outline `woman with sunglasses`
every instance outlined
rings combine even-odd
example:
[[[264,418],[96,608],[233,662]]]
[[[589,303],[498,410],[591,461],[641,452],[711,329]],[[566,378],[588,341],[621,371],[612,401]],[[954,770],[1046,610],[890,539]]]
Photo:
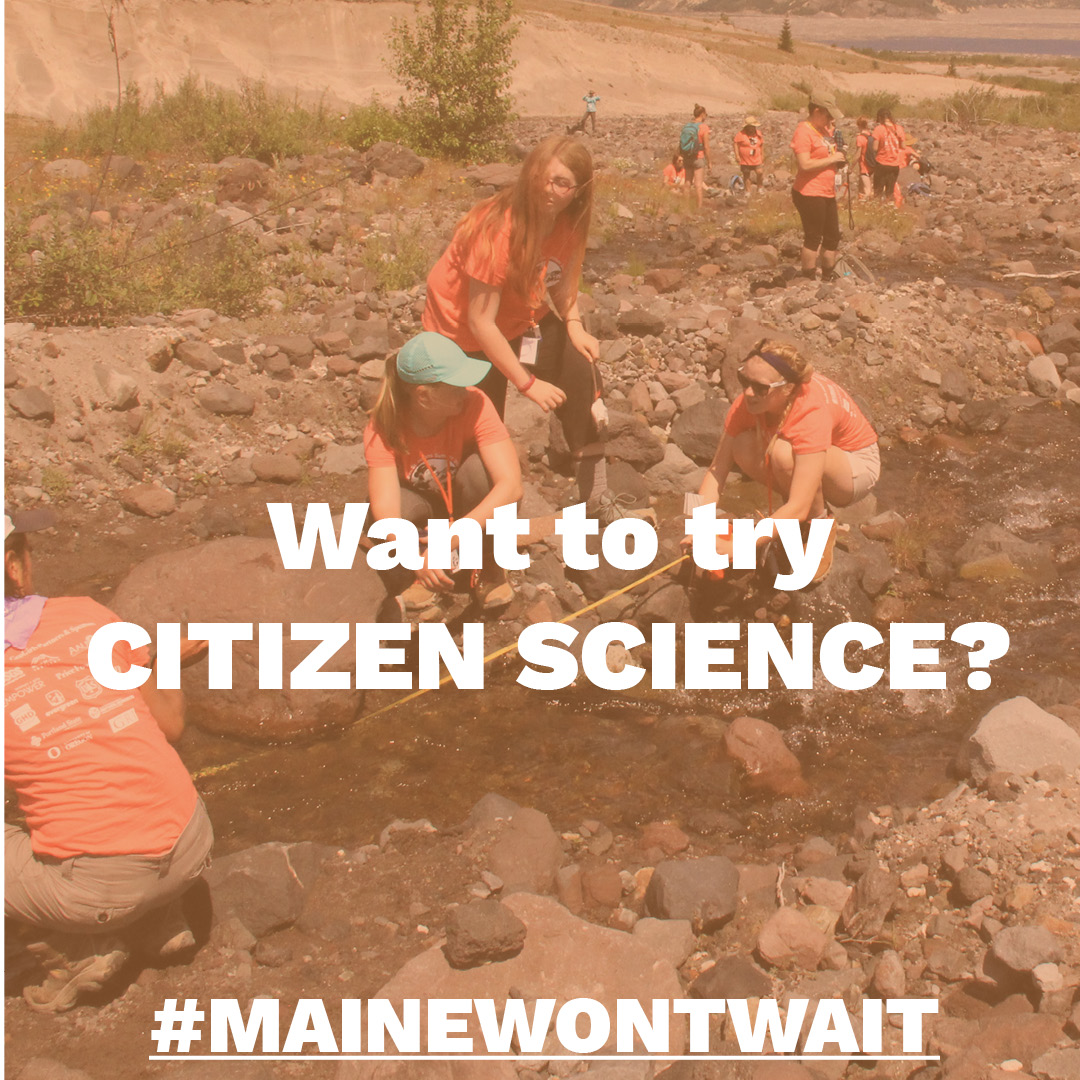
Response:
[[[862,498],[872,489],[881,473],[877,433],[845,389],[816,371],[793,346],[771,339],[761,339],[739,367],[738,378],[743,389],[728,410],[719,447],[698,491],[704,503],[716,502],[733,467],[767,487],[769,494],[769,517],[808,521],[829,515],[826,503],[842,508]],[[831,539],[816,580],[823,576],[831,563],[832,543]],[[720,539],[718,551],[730,554],[730,542]]]
[[[578,463],[579,496],[602,520],[615,501],[607,493],[605,460],[599,438],[603,418],[598,340],[585,330],[578,307],[578,289],[593,204],[593,164],[588,149],[578,140],[552,135],[527,155],[516,183],[474,207],[458,224],[452,241],[428,276],[423,326],[452,340],[471,356],[489,361],[493,369],[480,385],[503,418],[508,382],[546,412],[554,411],[562,425],[568,447]]]
[[[810,100],[808,118],[799,124],[792,139],[791,148],[795,154],[798,170],[792,189],[792,199],[801,219],[804,235],[801,257],[801,277],[815,279],[820,249],[822,281],[836,278],[835,266],[840,237],[840,229],[835,187],[837,168],[847,163],[845,154],[836,148],[835,125],[843,117],[831,93],[819,92]]]

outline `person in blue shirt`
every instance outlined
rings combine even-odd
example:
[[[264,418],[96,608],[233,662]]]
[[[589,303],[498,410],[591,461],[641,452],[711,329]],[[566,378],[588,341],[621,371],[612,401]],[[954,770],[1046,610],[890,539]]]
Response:
[[[592,134],[595,134],[596,128],[596,122],[597,104],[600,100],[600,96],[595,94],[592,88],[582,99],[586,104],[586,110],[581,123],[581,129],[584,133],[586,122],[591,121]]]

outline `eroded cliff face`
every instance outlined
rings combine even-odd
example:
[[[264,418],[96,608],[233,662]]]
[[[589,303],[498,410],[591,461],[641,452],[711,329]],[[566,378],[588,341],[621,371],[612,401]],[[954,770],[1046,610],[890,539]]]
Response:
[[[136,81],[148,93],[158,82],[171,89],[189,71],[220,86],[235,87],[243,79],[263,80],[273,89],[341,106],[368,101],[373,95],[390,102],[402,92],[386,63],[385,37],[394,18],[412,15],[411,3],[334,0],[129,0],[114,16],[122,82]],[[545,13],[526,13],[517,42],[514,87],[521,114],[577,114],[582,95],[591,85],[603,96],[602,111],[650,115],[687,111],[695,100],[707,101],[710,108],[750,106],[769,85],[769,68],[710,53],[701,42],[706,35],[712,45],[747,35],[721,26],[689,34],[682,20],[668,33],[606,25],[604,21],[577,22]],[[61,121],[95,104],[115,99],[118,71],[109,43],[107,16],[98,0],[9,0],[5,6],[6,112]]]

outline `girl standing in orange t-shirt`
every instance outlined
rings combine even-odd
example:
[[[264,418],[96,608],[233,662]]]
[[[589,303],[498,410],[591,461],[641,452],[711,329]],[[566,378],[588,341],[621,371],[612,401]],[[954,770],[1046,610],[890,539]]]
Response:
[[[819,249],[821,253],[822,280],[833,279],[840,235],[839,218],[835,194],[835,179],[838,166],[846,164],[846,156],[836,149],[833,137],[834,124],[843,117],[831,96],[821,95],[822,100],[809,102],[809,117],[798,125],[791,143],[799,167],[792,189],[792,199],[802,221],[804,239],[801,254],[801,275],[808,278],[815,279]]]
[[[466,353],[490,361],[494,369],[479,385],[503,417],[508,381],[545,411],[554,411],[562,425],[568,447],[578,464],[579,497],[603,522],[613,501],[608,495],[601,431],[605,415],[600,400],[602,381],[598,368],[599,341],[585,330],[578,306],[578,290],[593,201],[593,166],[590,152],[579,140],[552,135],[527,155],[516,183],[474,207],[459,224],[450,244],[428,276],[423,326],[456,342]]]

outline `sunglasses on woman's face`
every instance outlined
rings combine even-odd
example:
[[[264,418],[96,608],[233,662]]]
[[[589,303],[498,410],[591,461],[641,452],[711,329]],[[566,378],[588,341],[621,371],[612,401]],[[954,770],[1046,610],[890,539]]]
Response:
[[[771,383],[767,383],[751,379],[740,370],[737,374],[737,379],[744,390],[752,391],[756,397],[764,397],[773,389],[781,387],[787,384],[786,380],[781,380]]]
[[[556,176],[551,178],[547,182],[547,186],[551,187],[560,194],[564,194],[576,189],[579,185],[563,177]]]

